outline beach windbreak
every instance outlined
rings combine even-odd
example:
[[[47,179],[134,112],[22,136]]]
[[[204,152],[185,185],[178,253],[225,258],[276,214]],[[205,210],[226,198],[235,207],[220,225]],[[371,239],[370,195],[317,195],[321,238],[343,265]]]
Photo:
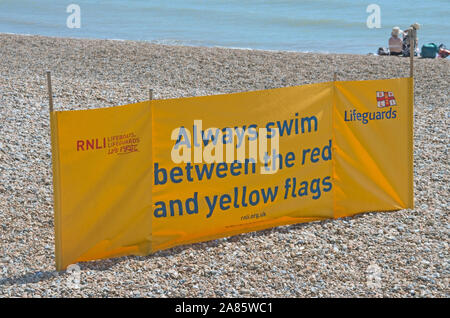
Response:
[[[144,255],[178,245],[198,242],[281,225],[348,216],[371,211],[390,211],[413,207],[413,90],[411,77],[396,79],[361,81],[340,81],[231,94],[150,101],[108,108],[71,111],[55,111],[51,113],[54,195],[56,266],[59,271],[76,262],[128,255]]]

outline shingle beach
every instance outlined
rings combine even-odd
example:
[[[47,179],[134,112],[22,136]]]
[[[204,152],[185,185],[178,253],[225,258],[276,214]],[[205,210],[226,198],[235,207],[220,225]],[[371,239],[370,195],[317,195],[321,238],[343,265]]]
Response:
[[[0,297],[292,297],[450,297],[449,211],[450,77],[450,59],[415,59],[414,166],[415,209],[393,212],[364,214],[356,217],[285,226],[223,239],[173,248],[144,257],[125,257],[77,264],[81,267],[79,288],[72,288],[69,272],[55,272],[54,251],[53,202],[48,98],[45,71],[50,70],[52,74],[55,110],[98,108],[131,103],[146,100],[152,87],[156,99],[219,94],[331,81],[336,70],[339,81],[409,77],[409,58],[335,54],[320,54],[156,45],[144,42],[51,38],[47,37],[0,34]]]

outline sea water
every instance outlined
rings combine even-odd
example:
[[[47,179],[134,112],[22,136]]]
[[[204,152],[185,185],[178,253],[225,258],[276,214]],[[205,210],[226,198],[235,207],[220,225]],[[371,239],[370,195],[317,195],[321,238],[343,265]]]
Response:
[[[68,1],[44,0],[0,0],[0,33],[36,34],[63,37],[140,40],[166,44],[184,45],[312,52],[327,52],[364,54],[377,51],[378,47],[388,47],[387,43],[392,27],[397,26],[404,30],[415,21],[422,25],[418,33],[420,44],[433,42],[437,44],[443,43],[450,47],[450,0],[410,0],[406,1],[378,0],[363,1],[359,0],[147,0],[72,0]],[[72,12],[66,12],[69,4],[77,4],[80,9],[80,28],[68,28],[67,19]],[[367,19],[374,11],[366,12],[371,3],[380,7],[380,26],[372,28],[367,25]]]

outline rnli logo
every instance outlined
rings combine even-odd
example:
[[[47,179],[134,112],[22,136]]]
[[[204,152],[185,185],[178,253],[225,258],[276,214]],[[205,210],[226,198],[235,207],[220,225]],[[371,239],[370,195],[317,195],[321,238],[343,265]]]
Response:
[[[374,120],[387,120],[396,119],[398,115],[396,107],[392,108],[391,106],[396,106],[398,105],[393,92],[391,91],[376,91],[376,97],[378,109],[376,111],[366,112],[361,112],[356,108],[349,110],[344,110],[344,121],[349,122],[361,122],[362,124],[366,124]]]
[[[395,97],[393,92],[378,91],[376,92],[377,106],[380,108],[394,106],[398,105],[397,104]]]
[[[76,141],[76,151],[78,152],[82,151],[99,150],[106,150],[108,155],[115,154],[127,154],[139,151],[138,146],[140,139],[134,132],[124,134],[98,138],[81,139]]]

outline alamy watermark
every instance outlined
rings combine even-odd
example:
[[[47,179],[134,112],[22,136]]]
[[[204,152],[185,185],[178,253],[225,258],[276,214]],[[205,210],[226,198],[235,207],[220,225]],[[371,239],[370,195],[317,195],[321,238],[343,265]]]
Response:
[[[66,11],[66,12],[71,14],[66,18],[66,26],[71,29],[77,28],[81,28],[81,10],[79,5],[75,4],[71,4],[67,6]]]
[[[371,29],[376,28],[381,28],[381,7],[377,4],[369,4],[366,8],[366,13],[369,13],[366,22],[367,27]],[[66,18],[66,26],[71,29],[77,28],[81,28],[81,7],[77,4],[71,4],[66,7],[66,12],[71,14]]]
[[[81,270],[78,264],[72,264],[68,266],[66,271],[70,274],[68,278],[67,279],[67,287],[71,288],[72,289],[80,289],[80,286]]]
[[[184,127],[179,127],[173,130],[171,134],[171,139],[176,141],[171,151],[171,158],[174,163],[231,163],[238,162],[243,163],[247,161],[251,162],[252,164],[263,163],[260,170],[261,174],[273,174],[278,171],[279,165],[276,161],[280,153],[279,140],[280,134],[278,128],[257,128],[256,126],[242,127],[229,127],[221,129],[212,127],[203,130],[203,125],[202,120],[194,120],[192,130]]]
[[[382,285],[381,276],[381,268],[377,265],[375,264],[371,264],[367,267],[366,272],[367,277],[366,284],[367,282],[367,287],[371,289],[381,289]]]
[[[366,23],[367,27],[371,29],[376,28],[381,28],[381,9],[379,5],[375,4],[371,4],[367,6],[366,11],[366,12],[371,14],[367,17]]]

